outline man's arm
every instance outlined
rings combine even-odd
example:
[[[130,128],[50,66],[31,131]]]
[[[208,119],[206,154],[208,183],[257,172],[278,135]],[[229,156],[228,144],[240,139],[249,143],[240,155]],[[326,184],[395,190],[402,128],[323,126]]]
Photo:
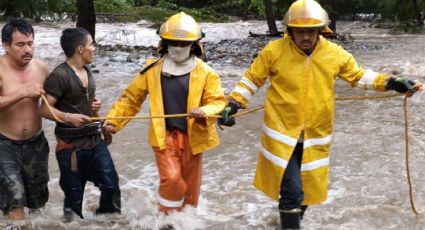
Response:
[[[37,98],[41,96],[44,92],[42,85],[38,84],[39,83],[35,83],[33,84],[29,84],[24,88],[18,90],[11,94],[5,95],[0,96],[0,111],[4,111],[21,100],[25,98]],[[0,86],[1,88],[1,84],[0,82]]]
[[[95,96],[91,106],[92,108],[92,112],[97,116],[99,116],[99,112],[102,105],[102,103],[101,99],[97,96]]]
[[[207,76],[206,83],[205,83],[201,101],[201,106],[199,109],[204,112],[205,115],[214,115],[219,113],[223,110],[226,105],[226,99],[222,89],[221,84],[220,77],[212,70],[211,69]]]
[[[60,111],[53,107],[56,104],[57,100],[56,98],[47,94],[45,94],[45,96],[50,107],[55,114],[57,118],[59,118],[61,121],[65,121],[66,120],[65,113]],[[40,108],[40,115],[50,120],[57,121],[55,117],[49,109],[44,100],[43,101]]]
[[[378,91],[385,91],[386,82],[390,75],[375,72],[371,70],[365,69],[359,66],[357,62],[352,54],[340,48],[340,52],[338,52],[339,56],[339,60],[342,60],[341,66],[339,70],[338,75],[340,78],[350,83],[351,87],[356,87],[362,89],[372,89]]]
[[[46,97],[48,103],[52,111],[50,111],[47,105],[46,105],[44,101],[40,108],[40,115],[44,117],[51,120],[60,122],[63,121],[63,122],[71,124],[76,127],[81,127],[84,123],[91,122],[91,121],[88,116],[81,114],[69,113],[63,112],[55,108],[54,105],[56,104],[57,100],[56,98],[52,96],[47,94]],[[60,119],[60,121],[56,119],[52,112],[56,115],[56,117]]]
[[[267,45],[257,56],[243,76],[236,85],[234,89],[230,92],[229,98],[238,103],[242,107],[240,108],[245,108],[250,100],[258,90],[258,89],[264,85],[270,75],[271,75],[270,70],[271,66],[270,65],[273,56],[272,52]]]
[[[148,88],[146,76],[138,74],[123,92],[116,102],[115,101],[107,115],[107,117],[112,117],[133,116],[139,112],[144,101],[148,93]],[[105,130],[112,133],[118,132],[120,130],[131,120],[129,119],[111,119],[105,121],[104,126]]]
[[[378,73],[371,70],[366,70],[358,66],[357,62],[353,56],[347,52],[344,52],[346,56],[347,60],[342,67],[340,71],[339,76],[343,79],[351,83],[351,85],[362,89],[373,89],[377,91],[381,91],[394,90],[399,93],[408,93],[413,94],[422,84],[418,82],[411,80],[403,78],[397,77],[393,77],[386,74]]]
[[[246,107],[249,101],[252,97],[257,92],[259,88],[263,86],[270,75],[270,63],[273,58],[272,53],[267,45],[259,54],[255,59],[246,72],[244,77],[242,77],[235,87],[231,92],[228,99],[228,104],[224,109],[222,113],[222,117],[218,119],[218,124],[221,129],[224,129],[224,126],[232,126],[236,123],[234,118],[230,116],[236,114],[239,109]]]

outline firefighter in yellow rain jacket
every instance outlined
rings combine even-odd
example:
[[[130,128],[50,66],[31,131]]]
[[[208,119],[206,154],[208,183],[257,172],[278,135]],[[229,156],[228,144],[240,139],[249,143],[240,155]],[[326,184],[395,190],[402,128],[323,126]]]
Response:
[[[245,107],[258,88],[264,85],[267,79],[271,82],[267,90],[265,104],[264,122],[254,184],[260,190],[273,199],[278,200],[281,219],[282,229],[299,229],[300,221],[307,205],[324,202],[327,196],[329,165],[329,152],[332,138],[334,111],[334,85],[337,77],[347,81],[351,86],[363,89],[373,89],[379,91],[394,90],[403,93],[415,88],[414,81],[391,77],[368,70],[359,67],[352,55],[336,44],[325,39],[320,33],[332,33],[328,27],[328,16],[325,10],[314,0],[298,0],[291,5],[284,18],[284,23],[287,28],[287,32],[283,38],[271,42],[262,50],[230,94],[228,104],[219,120],[220,125],[231,126],[235,124],[234,119],[228,116],[236,113],[238,109]]]
[[[197,207],[200,189],[202,162],[202,152],[212,149],[218,145],[219,141],[215,126],[217,119],[203,117],[207,115],[218,114],[225,108],[226,100],[221,85],[219,76],[205,63],[196,56],[202,56],[202,48],[199,42],[203,35],[199,26],[191,16],[182,12],[169,18],[160,28],[159,34],[161,38],[159,52],[164,55],[158,60],[147,60],[147,66],[136,77],[113,105],[107,117],[133,116],[138,112],[147,95],[150,94],[150,115],[155,116],[170,114],[182,114],[189,113],[189,117],[194,119],[178,118],[163,118],[151,119],[149,134],[149,141],[155,153],[160,178],[159,193],[157,197],[160,211],[167,212],[174,210],[180,210],[187,205]],[[107,132],[113,133],[123,128],[129,120],[108,120],[104,127]]]

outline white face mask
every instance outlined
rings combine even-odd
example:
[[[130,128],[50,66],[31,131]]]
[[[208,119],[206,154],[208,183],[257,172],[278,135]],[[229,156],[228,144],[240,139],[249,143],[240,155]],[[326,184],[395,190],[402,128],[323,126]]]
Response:
[[[169,46],[168,47],[168,54],[169,56],[174,62],[179,63],[186,61],[189,58],[191,49],[191,45],[183,47]]]

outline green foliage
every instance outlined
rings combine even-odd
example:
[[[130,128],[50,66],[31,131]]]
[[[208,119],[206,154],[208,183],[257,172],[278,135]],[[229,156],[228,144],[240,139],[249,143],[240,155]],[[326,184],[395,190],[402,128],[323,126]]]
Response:
[[[424,33],[424,28],[418,26],[416,21],[414,20],[409,20],[407,21],[403,21],[396,26],[390,30],[390,33],[395,34],[403,34],[408,33],[413,34]]]
[[[136,22],[142,20],[142,19],[157,23],[162,22],[171,15],[172,15],[177,12],[167,9],[149,6],[143,6],[141,7],[133,7],[127,10],[121,12],[119,12],[125,14],[122,16],[117,17],[117,20],[121,22]]]
[[[218,1],[199,0],[159,0],[158,6],[161,7],[162,7],[168,3],[169,3],[172,5],[176,5],[180,7],[187,8],[194,8],[196,9],[203,8],[212,2],[216,2]]]
[[[178,0],[159,0],[157,7],[165,9],[176,10],[179,8],[178,4]]]
[[[250,7],[254,8],[261,16],[265,16],[265,7],[263,1],[264,0],[252,0],[251,3]]]
[[[206,9],[189,9],[180,7],[173,9],[168,9],[160,7],[143,6],[141,7],[133,7],[124,11],[120,12],[125,15],[117,17],[117,20],[122,22],[129,21],[135,22],[143,19],[146,20],[158,23],[164,22],[167,18],[179,12],[183,11],[192,16],[198,21],[220,22],[228,19],[225,16],[221,15],[216,12],[212,10]]]
[[[66,13],[75,11],[75,0],[16,0],[12,1],[8,0],[0,0],[0,11],[2,11],[5,17],[10,17],[21,16],[29,18],[38,19],[45,18],[54,20],[62,17]]]
[[[392,20],[397,21],[408,21],[416,18],[414,11],[413,2],[412,0],[321,0],[320,2],[324,5],[327,10],[336,13],[339,18],[350,16],[354,17],[356,14],[363,13],[373,13],[381,15],[383,18]],[[419,10],[421,11],[425,11],[425,0],[418,0]],[[334,2],[334,6],[329,3]]]
[[[259,14],[258,14],[255,9],[250,8],[251,2],[251,0],[230,0],[232,1],[224,0],[218,0],[214,1],[210,1],[209,4],[205,5],[204,8],[207,8],[216,12],[220,12],[220,14],[232,16],[237,16],[243,19],[250,19],[259,18]]]
[[[132,0],[131,1],[127,0],[94,0],[95,11],[98,12],[115,12],[119,10],[130,8],[134,3]]]
[[[158,4],[158,0],[134,0],[133,3],[133,5],[137,7],[138,6],[153,6]]]
[[[237,16],[243,19],[251,19],[265,16],[264,0],[94,0],[95,8],[96,12],[115,12],[128,15],[119,18],[122,20],[139,20],[143,18],[148,20],[157,21],[161,21],[168,16],[179,11],[184,11],[192,15],[199,20],[212,21],[221,21],[225,20],[230,16]],[[329,13],[336,15],[337,19],[353,19],[360,13],[372,13],[381,17],[405,24],[412,21],[417,20],[413,0],[316,0],[322,4]],[[22,16],[37,19],[49,19],[53,20],[61,18],[65,15],[70,15],[76,12],[75,5],[77,0],[0,0],[0,14],[7,17]],[[288,7],[294,0],[272,0],[275,16],[277,20],[281,20]],[[419,12],[425,12],[425,0],[417,0]]]
[[[182,9],[182,11],[184,11],[192,16],[198,21],[217,22],[221,22],[227,20],[228,18],[226,15],[220,14],[213,10],[207,9],[208,8],[203,8],[201,9]]]
[[[276,20],[282,20],[284,15],[284,14],[289,7],[290,5],[293,1],[276,0],[272,0],[273,6],[273,10],[275,14]],[[265,11],[264,0],[251,0],[250,9],[259,14],[260,16],[265,17]]]

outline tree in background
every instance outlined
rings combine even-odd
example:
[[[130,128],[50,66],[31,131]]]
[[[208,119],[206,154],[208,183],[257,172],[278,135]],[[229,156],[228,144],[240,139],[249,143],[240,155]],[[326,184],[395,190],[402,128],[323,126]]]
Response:
[[[20,16],[36,20],[36,21],[45,20],[58,20],[62,19],[64,15],[74,12],[74,6],[73,0],[12,0],[0,0],[0,13],[3,13],[3,18],[20,17]]]
[[[194,17],[211,19],[221,15],[237,16],[243,20],[252,19],[266,18],[269,25],[269,30],[274,32],[273,22],[271,13],[277,16],[274,18],[282,21],[283,15],[294,0],[89,0],[85,1],[77,0],[0,0],[0,17],[7,18],[21,16],[37,20],[42,20],[55,21],[64,19],[76,14],[76,5],[81,6],[78,12],[87,15],[91,12],[91,19],[87,22],[80,21],[81,25],[91,23],[91,27],[87,26],[87,29],[94,33],[93,18],[94,11],[104,13],[109,13],[114,12],[125,13],[130,7],[141,6],[148,10],[158,10],[171,15],[179,11],[190,11]],[[353,20],[360,14],[370,14],[367,16],[379,16],[379,18],[389,19],[397,22],[402,25],[423,27],[423,15],[425,11],[425,0],[316,0],[322,4],[328,12],[330,16],[332,29],[335,29],[335,24],[336,20],[344,19]],[[94,3],[94,9],[83,8]],[[85,17],[81,14],[80,18]],[[209,14],[213,15],[208,18]]]
[[[421,14],[417,0],[412,0],[414,11],[416,15],[416,18],[418,26],[422,26],[424,25],[423,18]]]
[[[1,1],[0,4],[0,9],[4,12],[4,16],[7,17],[14,17],[19,16],[19,12],[15,9],[15,3],[11,1]]]
[[[329,27],[335,34],[336,32],[336,28],[337,14],[335,10],[336,8],[336,4],[335,0],[323,0],[322,3],[321,3],[328,13],[330,19],[330,23]]]
[[[77,21],[76,26],[79,27],[85,28],[91,35],[94,41],[95,41],[95,32],[96,16],[95,11],[94,4],[93,0],[77,0],[76,4],[77,10]]]
[[[265,9],[266,19],[268,26],[269,30],[269,34],[278,34],[277,26],[276,25],[276,21],[273,9],[272,0],[263,0]]]

